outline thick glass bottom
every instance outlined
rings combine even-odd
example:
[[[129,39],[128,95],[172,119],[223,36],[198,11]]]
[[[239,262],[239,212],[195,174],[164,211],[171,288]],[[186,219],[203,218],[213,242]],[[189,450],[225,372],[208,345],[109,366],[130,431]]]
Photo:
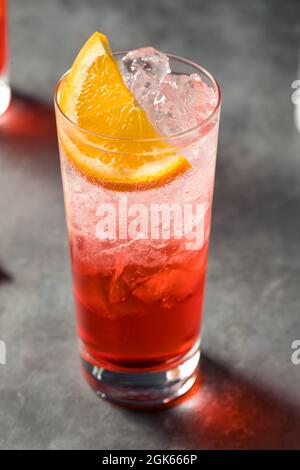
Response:
[[[98,395],[101,397],[123,405],[138,408],[152,408],[163,405],[175,400],[189,391],[195,382],[197,377],[200,354],[200,341],[197,341],[193,347],[184,356],[164,370],[156,371],[115,370],[108,369],[107,366],[101,367],[81,357],[81,361],[85,378]]]
[[[11,90],[9,86],[7,85],[6,81],[1,78],[3,77],[0,77],[0,117],[8,108],[10,103],[11,95]]]

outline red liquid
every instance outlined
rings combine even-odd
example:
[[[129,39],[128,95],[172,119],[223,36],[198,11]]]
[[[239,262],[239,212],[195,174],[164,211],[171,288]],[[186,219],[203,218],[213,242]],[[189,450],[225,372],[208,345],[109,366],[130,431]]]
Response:
[[[7,1],[5,0],[0,0],[0,77],[6,73],[8,57],[8,48],[7,21]]]
[[[208,247],[207,242],[202,250],[192,252],[184,264],[151,268],[134,265],[126,266],[117,279],[115,273],[110,276],[101,274],[87,275],[86,265],[83,269],[75,254],[70,240],[73,280],[73,286],[75,297],[79,336],[82,342],[81,355],[94,364],[112,368],[161,369],[165,364],[175,362],[193,347],[199,336]]]

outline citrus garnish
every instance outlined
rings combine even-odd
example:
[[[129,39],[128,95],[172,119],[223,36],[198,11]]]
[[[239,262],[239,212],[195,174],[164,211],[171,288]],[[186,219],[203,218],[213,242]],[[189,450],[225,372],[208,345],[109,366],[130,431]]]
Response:
[[[58,101],[61,109],[66,116],[88,132],[82,132],[78,129],[62,127],[59,131],[60,140],[64,150],[71,164],[84,175],[95,182],[117,190],[146,189],[159,186],[187,170],[190,166],[187,160],[164,142],[150,122],[145,112],[135,101],[133,94],[127,89],[115,60],[112,55],[108,40],[103,34],[96,32],[88,40],[80,51],[66,77],[62,82],[58,94]]]

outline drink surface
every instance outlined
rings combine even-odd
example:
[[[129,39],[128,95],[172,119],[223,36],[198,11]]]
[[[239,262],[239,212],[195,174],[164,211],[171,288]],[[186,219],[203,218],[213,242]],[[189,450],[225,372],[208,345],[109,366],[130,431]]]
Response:
[[[157,133],[162,136],[177,134],[175,159],[179,156],[189,163],[189,167],[161,184],[147,187],[110,188],[84,174],[68,155],[68,148],[60,141],[62,170],[70,247],[74,291],[82,356],[94,364],[116,368],[154,369],[173,361],[191,349],[199,336],[207,259],[218,127],[218,116],[189,134],[179,135],[209,118],[216,106],[216,92],[196,74],[175,74],[171,72],[168,57],[150,48],[130,52],[119,63],[124,81],[138,103],[144,110]],[[63,125],[58,118],[58,131]],[[128,154],[128,159],[137,157]]]

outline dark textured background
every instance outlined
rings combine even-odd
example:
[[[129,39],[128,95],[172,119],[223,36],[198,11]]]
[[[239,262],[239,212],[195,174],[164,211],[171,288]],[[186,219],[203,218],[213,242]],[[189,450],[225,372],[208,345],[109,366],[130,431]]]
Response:
[[[291,364],[291,343],[300,336],[300,137],[295,128],[291,98],[291,82],[300,77],[298,71],[300,20],[300,2],[288,1],[112,0],[12,0],[10,13],[11,35],[11,78],[14,94],[11,109],[0,122],[0,241],[0,338],[7,343],[7,366],[0,366],[0,448],[84,448],[88,449],[187,448],[300,448],[300,367]],[[223,103],[212,235],[203,330],[202,384],[198,392],[178,407],[155,413],[130,412],[113,406],[97,398],[83,381],[78,366],[62,197],[52,102],[53,88],[59,77],[71,63],[81,43],[97,28],[109,35],[114,50],[153,45],[162,50],[189,57],[205,66],[219,79],[223,92]]]

